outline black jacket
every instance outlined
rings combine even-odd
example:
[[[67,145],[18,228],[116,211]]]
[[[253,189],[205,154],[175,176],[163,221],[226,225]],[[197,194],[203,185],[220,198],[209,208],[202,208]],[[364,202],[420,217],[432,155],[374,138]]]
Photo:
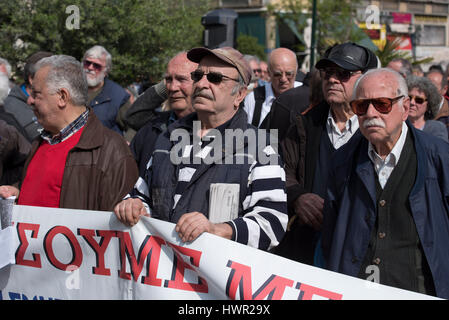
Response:
[[[139,130],[134,137],[131,142],[130,147],[139,168],[139,172],[140,176],[144,176],[146,166],[152,155],[156,141],[159,135],[167,130],[169,123],[171,111],[164,112],[158,113],[158,116],[152,121],[150,121]]]

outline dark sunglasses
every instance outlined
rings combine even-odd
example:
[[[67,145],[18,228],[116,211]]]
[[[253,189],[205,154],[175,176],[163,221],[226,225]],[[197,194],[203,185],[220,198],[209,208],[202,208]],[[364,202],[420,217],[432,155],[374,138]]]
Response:
[[[347,81],[351,78],[350,77],[361,71],[350,71],[342,69],[328,68],[326,69],[320,69],[320,75],[322,79],[328,79],[333,75],[335,75],[338,80],[343,81]]]
[[[252,71],[255,73],[260,73],[263,71],[260,69],[253,69]]]
[[[359,116],[365,115],[371,103],[377,111],[384,114],[388,114],[391,110],[394,103],[400,99],[404,97],[404,94],[395,98],[390,98],[384,97],[369,99],[364,99],[354,100],[349,103],[354,113]]]
[[[409,95],[410,101],[412,101],[414,99],[416,103],[421,104],[427,101],[427,99],[417,96]]]
[[[100,71],[104,68],[103,67],[102,65],[88,60],[84,60],[83,63],[84,67],[86,68],[90,67],[91,64],[96,71]]]
[[[207,79],[210,83],[217,84],[221,83],[224,79],[229,79],[238,82],[240,81],[238,79],[234,79],[232,78],[217,72],[210,72],[206,74],[204,71],[200,70],[196,70],[192,72],[191,73],[191,79],[195,82],[196,82],[200,81],[203,77],[205,74]]]

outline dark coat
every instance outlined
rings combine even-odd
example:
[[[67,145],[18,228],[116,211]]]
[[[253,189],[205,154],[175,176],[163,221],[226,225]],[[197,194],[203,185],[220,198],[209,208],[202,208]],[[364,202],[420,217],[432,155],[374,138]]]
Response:
[[[292,126],[289,129],[284,140],[281,141],[281,152],[285,165],[287,191],[288,213],[291,219],[295,214],[293,207],[294,203],[298,197],[305,193],[310,193],[312,189],[320,147],[321,136],[325,127],[330,106],[324,101],[313,108],[307,110],[303,115],[297,115]],[[313,263],[317,233],[313,228],[306,225],[299,225],[297,218],[280,244],[273,252],[277,254],[293,260],[312,265]]]
[[[170,114],[171,116],[171,111],[158,113],[158,117],[144,125],[136,134],[132,140],[130,146],[132,152],[139,168],[139,175],[144,176],[147,164],[151,157],[153,153],[155,144],[157,139],[160,134],[166,131],[169,124]]]
[[[4,111],[8,114],[9,118],[3,117],[1,118],[9,123],[8,124],[15,126],[19,132],[23,134],[26,139],[31,143],[35,138],[39,136],[41,127],[37,121],[37,119],[34,113],[31,108],[31,106],[27,104],[27,95],[22,91],[21,86],[17,85],[11,89],[9,95],[5,98],[4,105]]]
[[[98,118],[106,127],[115,131],[121,134],[123,133],[116,121],[120,107],[122,106],[129,100],[130,96],[121,86],[109,79],[105,78],[103,87],[101,92],[90,102],[90,106],[93,110]]]
[[[327,196],[324,211],[324,218],[322,234],[322,247],[327,266],[331,270],[353,276],[357,276],[366,253],[377,214],[375,172],[371,161],[368,156],[368,141],[360,135],[357,139],[353,139],[335,153],[329,177]],[[449,299],[449,251],[447,245],[449,238],[449,144],[440,139],[433,137],[414,128],[408,124],[409,129],[412,134],[417,156],[417,177],[409,197],[412,214],[423,250],[431,271],[437,295],[443,298]]]
[[[125,140],[118,134],[103,126],[91,109],[87,122],[78,143],[69,153],[66,160],[61,189],[60,203],[59,207],[64,208],[90,210],[112,211],[114,207],[133,187],[138,178],[138,169],[131,152]],[[39,147],[42,140],[40,137],[33,142],[31,152],[25,165],[22,181],[25,177],[29,163]]]
[[[30,143],[18,132],[16,128],[8,124],[4,121],[0,119],[0,185],[11,185],[20,181],[24,164],[30,150]]]
[[[167,91],[164,83],[159,83],[149,88],[141,95],[137,99],[127,111],[125,117],[124,121],[126,125],[137,131],[141,129],[145,124],[156,119],[158,115],[156,111],[167,98]]]

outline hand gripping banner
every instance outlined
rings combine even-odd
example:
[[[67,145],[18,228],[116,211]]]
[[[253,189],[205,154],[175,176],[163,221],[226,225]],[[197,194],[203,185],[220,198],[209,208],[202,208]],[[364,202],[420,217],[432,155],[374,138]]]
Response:
[[[302,264],[256,249],[206,233],[191,243],[183,243],[178,237],[173,224],[144,216],[134,228],[127,228],[117,220],[113,213],[106,212],[44,208],[15,205],[13,209],[12,225],[0,231],[0,299],[26,299],[30,300],[65,299],[174,299],[178,300],[217,299],[273,300],[286,299],[302,300],[317,299],[432,299],[432,297],[381,285]]]

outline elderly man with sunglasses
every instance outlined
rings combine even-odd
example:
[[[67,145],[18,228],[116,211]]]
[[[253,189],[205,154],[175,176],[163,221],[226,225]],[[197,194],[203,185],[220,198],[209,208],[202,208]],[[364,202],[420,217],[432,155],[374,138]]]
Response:
[[[289,213],[290,218],[289,229],[281,244],[276,248],[275,253],[306,264],[314,264],[314,254],[322,223],[322,212],[326,187],[327,174],[332,154],[343,145],[349,141],[358,130],[358,122],[349,105],[355,81],[366,71],[377,66],[377,60],[374,54],[368,49],[353,43],[345,43],[329,48],[322,59],[315,66],[321,73],[324,101],[297,117],[281,142],[282,153],[285,164]]]
[[[158,137],[153,155],[144,176],[140,178],[126,199],[117,204],[114,211],[118,219],[127,225],[132,226],[144,215],[176,223],[176,231],[184,243],[193,241],[204,232],[210,233],[264,250],[268,250],[279,243],[284,234],[287,223],[287,211],[285,187],[285,173],[279,156],[271,145],[266,143],[267,136],[254,127],[247,123],[247,114],[239,106],[245,96],[251,77],[251,70],[240,51],[228,47],[211,50],[204,48],[196,48],[189,51],[186,57],[200,65],[191,74],[193,85],[192,104],[195,112],[177,121],[169,126],[167,131]],[[270,155],[270,161],[262,161],[262,157]],[[250,152],[253,147],[257,147],[257,152]],[[223,201],[215,200],[223,197]]]
[[[351,106],[359,121],[361,134],[335,153],[329,176],[322,234],[322,246],[327,268],[331,270],[364,279],[372,279],[374,270],[377,276],[376,282],[387,285],[449,299],[449,253],[447,246],[449,239],[449,144],[415,128],[407,120],[410,108],[410,100],[405,79],[395,71],[386,68],[369,71],[359,79],[354,88],[354,97]]]
[[[130,96],[123,87],[108,78],[112,68],[112,56],[103,46],[95,45],[86,51],[82,60],[84,71],[86,75],[88,86],[88,104],[102,123],[108,128],[113,130],[123,135],[124,126],[123,121],[119,116],[120,109],[127,110],[131,105]]]

